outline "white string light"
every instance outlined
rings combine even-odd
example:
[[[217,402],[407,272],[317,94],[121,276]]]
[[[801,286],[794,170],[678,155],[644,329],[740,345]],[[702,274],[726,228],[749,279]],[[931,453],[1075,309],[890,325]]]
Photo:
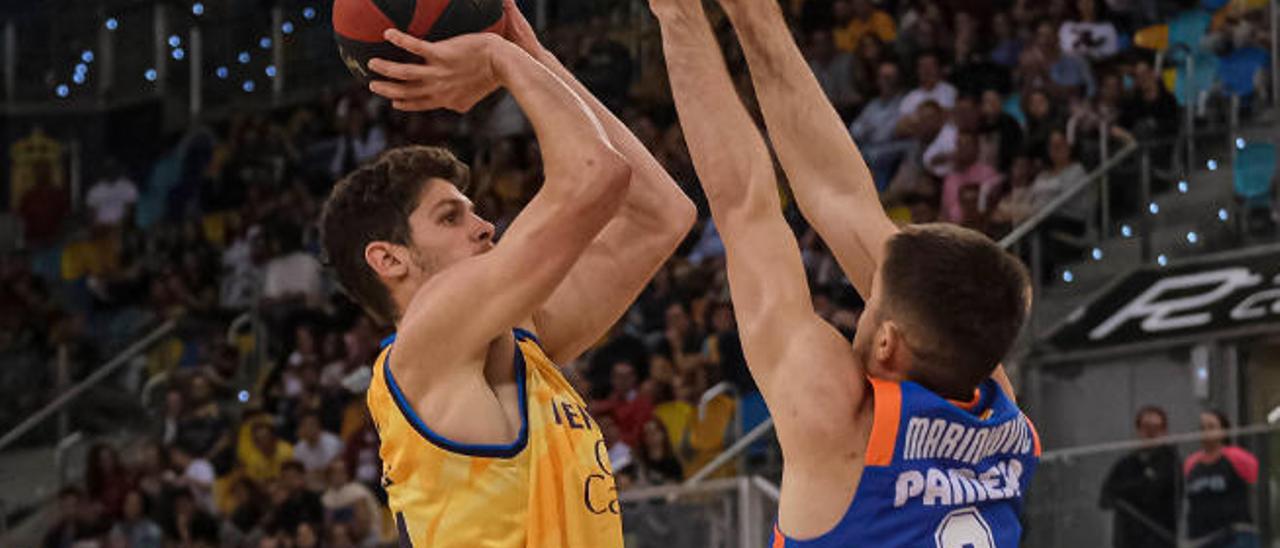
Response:
[[[59,98],[65,98],[69,96],[70,90],[69,86],[65,84],[60,84],[55,87],[55,92]]]
[[[153,82],[157,80],[158,76],[158,72],[153,68],[149,68],[144,72],[144,76],[146,80]]]
[[[1159,266],[1167,266],[1168,262],[1167,256],[1161,253],[1156,260]]]
[[[242,64],[248,64],[251,60],[251,54],[247,51],[241,51],[237,57],[238,62]]]
[[[281,28],[282,33],[286,35],[292,34],[294,30],[294,24],[290,21],[286,21],[282,23]]]
[[[114,18],[108,18],[105,22],[105,26],[108,30],[113,31],[118,29],[119,24],[117,19],[113,17]]]
[[[1228,211],[1224,208],[1220,208],[1217,213],[1217,217],[1221,222],[1225,222],[1229,220],[1229,215]]]
[[[1074,282],[1075,276],[1071,270],[1065,270],[1062,275],[1063,282],[1070,283]]]
[[[1122,225],[1120,230],[1121,234],[1124,238],[1129,238],[1133,236],[1133,228],[1129,225],[1126,224]]]
[[[247,93],[252,93],[256,86],[254,80],[245,80],[242,85],[242,89]]]
[[[205,10],[204,4],[200,2],[197,2],[192,5],[192,13],[197,16],[200,16],[204,14]]]
[[[1215,159],[1211,159],[1206,162],[1207,168],[1211,171],[1216,171],[1216,170],[1218,166],[1218,162]]]
[[[1096,261],[1103,260],[1104,254],[1101,248],[1095,247],[1091,253],[1092,258]]]
[[[229,69],[225,66],[220,66],[215,69],[215,75],[220,79],[224,79],[228,78],[229,74]]]
[[[1191,244],[1196,244],[1199,240],[1199,235],[1194,231],[1189,231],[1186,235],[1186,240]]]
[[[1151,215],[1155,215],[1159,213],[1160,209],[1159,204],[1153,201],[1148,206],[1148,210]]]
[[[303,9],[302,14],[305,19],[310,20],[314,19],[317,15],[316,10],[312,7],[307,7]]]
[[[1189,185],[1187,181],[1181,180],[1177,186],[1178,192],[1182,194],[1186,194],[1189,190]]]

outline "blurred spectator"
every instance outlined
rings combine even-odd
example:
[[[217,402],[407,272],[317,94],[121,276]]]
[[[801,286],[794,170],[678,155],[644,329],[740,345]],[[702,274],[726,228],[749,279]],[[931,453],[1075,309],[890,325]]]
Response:
[[[955,152],[952,161],[952,167],[949,174],[944,178],[942,196],[942,205],[943,221],[961,224],[965,217],[960,198],[962,189],[973,186],[978,195],[986,194],[1001,183],[1001,177],[994,167],[979,161],[979,138],[977,134],[964,131],[957,136]],[[977,202],[978,196],[974,196],[974,206],[978,206]]]
[[[275,527],[286,530],[296,530],[301,523],[321,523],[324,519],[324,509],[319,495],[307,488],[305,468],[296,459],[283,463],[280,479],[270,483],[269,491],[274,507],[271,515],[268,521]]]
[[[34,183],[21,197],[17,205],[17,210],[23,221],[23,234],[30,246],[43,246],[51,243],[60,234],[63,222],[70,212],[70,197],[65,186],[56,184],[49,168],[35,168],[34,173]]]
[[[92,505],[85,497],[83,492],[75,487],[65,487],[58,494],[57,516],[53,524],[45,535],[42,542],[43,548],[72,548],[82,541],[90,541],[105,532],[106,528]]]
[[[129,219],[131,210],[139,198],[137,186],[126,174],[123,168],[113,159],[108,159],[105,164],[103,177],[90,186],[86,199],[86,204],[91,211],[93,221],[96,225],[108,227],[120,226]]]
[[[987,213],[982,210],[980,203],[981,185],[977,184],[967,184],[960,189],[958,199],[961,215],[960,219],[956,224],[992,237],[996,235]]]
[[[930,51],[919,54],[915,62],[918,87],[907,93],[898,106],[901,117],[899,124],[900,128],[904,123],[908,129],[914,127],[921,107],[930,102],[935,103],[941,110],[946,111],[954,106],[957,95],[957,89],[949,83],[943,80],[941,61],[938,53]]]
[[[1120,76],[1114,73],[1109,73],[1102,76],[1098,95],[1090,99],[1079,103],[1074,114],[1068,122],[1067,127],[1068,140],[1075,144],[1084,141],[1096,142],[1102,138],[1109,138],[1113,135],[1127,134],[1118,124],[1122,112],[1121,103],[1123,99],[1123,85]],[[1106,128],[1107,136],[1100,135],[1101,128]]]
[[[1014,157],[1009,173],[1007,189],[996,204],[992,213],[991,221],[1006,230],[1018,225],[1035,213],[1036,205],[1032,191],[1032,183],[1036,176],[1035,167],[1035,161],[1030,155],[1020,154]]]
[[[108,545],[114,548],[161,548],[163,544],[163,532],[160,527],[148,517],[144,495],[139,491],[134,490],[127,493],[123,500],[123,512],[120,520],[116,522],[110,533]]]
[[[703,368],[692,372],[688,380],[692,389],[682,394],[690,399],[685,402],[694,406],[689,418],[685,435],[680,446],[686,478],[695,474],[723,451],[727,446],[726,442],[730,434],[730,427],[736,412],[737,400],[727,391],[718,386],[708,389],[708,374]],[[726,477],[733,474],[733,467],[727,466],[714,473],[711,477]]]
[[[980,142],[980,158],[982,162],[996,167],[1003,172],[1008,172],[1015,155],[1022,152],[1024,137],[1021,125],[1003,109],[1004,99],[996,89],[987,89],[982,92],[980,100],[979,136]]]
[[[608,107],[617,110],[625,99],[631,83],[632,61],[629,50],[623,45],[610,37],[607,17],[597,16],[592,18],[580,46],[582,54],[580,60],[571,65],[584,85]]]
[[[876,85],[878,94],[867,103],[849,127],[849,131],[872,172],[878,188],[882,190],[888,186],[905,153],[904,143],[898,140],[895,131],[902,113],[900,106],[903,97],[900,86],[900,72],[896,62],[886,61],[880,63],[876,70]]]
[[[241,442],[238,453],[240,463],[246,476],[255,481],[264,482],[278,478],[281,474],[283,464],[293,458],[293,449],[288,443],[278,439],[273,427],[268,420],[259,418],[253,421],[249,427],[251,435],[248,443]]]
[[[1119,119],[1121,125],[1140,138],[1151,138],[1173,135],[1179,128],[1178,106],[1175,99],[1167,90],[1150,62],[1145,60],[1141,60],[1134,64],[1134,91],[1130,97],[1122,103]]]
[[[1198,546],[1217,548],[1252,547],[1258,545],[1257,533],[1250,510],[1250,487],[1257,484],[1259,467],[1257,458],[1248,451],[1231,443],[1230,439],[1224,432],[1231,428],[1230,421],[1220,411],[1206,411],[1201,413],[1202,449],[1189,456],[1184,464],[1188,508],[1187,513],[1188,537]]]
[[[297,227],[282,225],[276,232],[276,238],[279,254],[265,265],[262,293],[262,297],[268,305],[283,305],[289,310],[306,306],[316,308],[324,302],[323,269],[318,260],[303,250],[300,231]]]
[[[918,143],[918,150],[922,151],[919,161],[925,173],[933,177],[942,178],[950,173],[958,138],[958,128],[937,102],[928,101],[921,105],[914,118],[915,135]]]
[[[824,29],[816,29],[809,34],[806,55],[810,68],[827,97],[837,111],[844,113],[852,109],[861,99],[854,85],[854,57],[852,53],[837,49],[831,31]]]
[[[1065,122],[1064,111],[1060,109],[1046,91],[1039,89],[1028,91],[1023,97],[1023,112],[1026,118],[1026,146],[1031,150],[1043,153],[1048,145],[1050,134],[1065,129]]]
[[[202,374],[196,374],[189,379],[190,403],[189,410],[178,425],[176,443],[192,455],[212,462],[221,460],[224,453],[230,449],[232,442],[230,432],[231,424],[216,399],[211,382]]]
[[[1050,134],[1046,166],[1033,181],[1030,192],[1033,211],[1038,211],[1046,207],[1063,194],[1071,190],[1086,178],[1087,174],[1082,165],[1075,160],[1074,152],[1063,131],[1057,130]],[[1079,239],[1086,235],[1092,212],[1092,203],[1088,194],[1082,192],[1061,206],[1042,224],[1049,233],[1048,244],[1048,255],[1053,263],[1069,259],[1079,250]]]
[[[297,432],[297,441],[294,446],[294,456],[304,467],[309,476],[314,477],[313,485],[321,485],[324,473],[335,459],[343,453],[343,443],[335,434],[322,430],[320,416],[315,413],[308,413],[300,420]]]
[[[1023,42],[1013,25],[1011,18],[1007,12],[1000,12],[995,14],[991,22],[992,31],[994,35],[993,41],[994,45],[990,53],[990,59],[995,63],[1007,69],[1013,69],[1018,65],[1023,47]]]
[[[882,43],[891,43],[898,37],[894,20],[888,13],[876,7],[871,0],[837,0],[833,6],[834,17],[837,24],[833,31],[835,45],[839,50],[849,52],[858,52],[864,36],[873,36]]]
[[[1107,59],[1119,52],[1119,33],[1105,11],[1105,5],[1100,4],[1101,0],[1075,0],[1076,19],[1063,22],[1059,29],[1060,47],[1064,52],[1091,60],[1098,61]]]
[[[652,485],[676,484],[683,480],[684,476],[681,465],[674,452],[669,434],[661,421],[655,418],[645,423],[640,455],[640,479],[643,484]]]
[[[164,529],[167,546],[211,547],[216,546],[219,540],[219,524],[215,518],[199,506],[193,494],[188,489],[177,488],[170,495],[171,501],[170,514],[164,525]]]
[[[608,448],[608,454],[618,489],[623,490],[631,487],[637,478],[636,470],[637,464],[632,446],[621,437],[621,430],[612,413],[593,413],[601,430],[602,436]]]
[[[634,365],[627,362],[619,362],[613,365],[611,379],[612,391],[607,399],[594,401],[590,411],[594,415],[610,415],[616,424],[620,440],[633,447],[638,447],[644,425],[652,416],[654,405],[650,396],[639,389],[639,376]]]
[[[175,386],[166,390],[162,413],[156,423],[156,438],[165,446],[176,442],[181,422],[184,416],[184,400],[182,391]]]
[[[261,491],[253,481],[243,477],[232,479],[223,513],[228,519],[228,527],[224,528],[229,536],[247,537],[258,531],[267,514],[270,501]]]
[[[1174,447],[1160,442],[1167,433],[1167,416],[1162,408],[1149,406],[1139,410],[1135,420],[1138,438],[1144,442],[1144,446],[1126,455],[1111,468],[1102,486],[1100,504],[1102,508],[1114,511],[1113,544],[1114,548],[1164,548],[1176,546],[1178,510],[1178,495],[1181,477],[1178,468],[1178,456]]]
[[[321,501],[328,522],[332,523],[351,524],[363,513],[376,519],[381,513],[381,505],[371,491],[363,484],[351,479],[347,466],[341,461],[335,461],[329,467],[327,473],[327,486],[322,495]]]
[[[120,517],[125,502],[125,498],[133,489],[132,478],[122,462],[118,451],[107,443],[98,443],[89,449],[86,467],[86,482],[88,489],[87,495],[91,501],[100,505],[105,518],[112,519]]]
[[[165,480],[168,485],[192,496],[196,504],[203,510],[214,511],[213,488],[217,476],[212,465],[207,459],[192,455],[187,449],[179,445],[174,445],[169,452],[169,461],[172,467],[170,473]]]
[[[1037,24],[1034,43],[1022,53],[1018,69],[1018,75],[1023,86],[1033,88],[1044,89],[1057,100],[1066,101],[1093,96],[1096,87],[1092,70],[1088,62],[1079,56],[1062,51],[1057,31],[1052,22],[1045,20]]]
[[[153,440],[143,444],[138,452],[138,459],[134,468],[137,490],[146,497],[144,507],[148,509],[148,514],[153,520],[159,518],[159,510],[162,505],[167,483],[166,478],[170,476],[167,453],[165,446]]]
[[[351,108],[346,114],[346,126],[344,134],[338,138],[337,145],[330,168],[330,174],[337,179],[381,153],[387,146],[386,132],[381,123],[369,123],[366,110],[361,108]]]
[[[674,301],[667,305],[664,312],[665,326],[659,346],[659,352],[670,355],[673,362],[679,370],[696,367],[705,337],[702,327],[691,319],[689,308],[683,301]]]

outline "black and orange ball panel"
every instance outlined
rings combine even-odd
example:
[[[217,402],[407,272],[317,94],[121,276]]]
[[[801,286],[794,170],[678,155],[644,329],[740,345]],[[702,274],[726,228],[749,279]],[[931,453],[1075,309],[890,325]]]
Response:
[[[431,41],[437,41],[463,34],[477,32],[490,32],[501,33],[505,24],[502,0],[335,0],[333,8],[333,25],[340,55],[351,72],[363,81],[382,78],[369,70],[366,63],[374,57],[400,62],[422,62],[418,57],[384,40],[383,33],[387,28],[396,28],[409,34]]]

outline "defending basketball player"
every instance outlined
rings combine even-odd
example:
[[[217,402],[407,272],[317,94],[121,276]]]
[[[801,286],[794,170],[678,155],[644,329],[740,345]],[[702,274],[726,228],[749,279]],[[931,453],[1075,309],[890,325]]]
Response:
[[[512,41],[477,33],[432,44],[392,31],[387,39],[426,60],[422,65],[371,61],[370,68],[390,79],[371,86],[403,110],[452,109],[464,112],[499,85],[509,90],[529,118],[540,145],[547,180],[495,246],[492,225],[476,215],[463,192],[468,169],[444,150],[414,146],[392,151],[340,181],[326,204],[323,222],[325,247],[344,287],[369,311],[395,324],[398,333],[376,362],[367,401],[380,434],[386,487],[404,547],[622,547],[617,494],[600,429],[554,363],[572,359],[603,335],[631,302],[693,224],[694,207],[636,139],[533,40],[527,21],[507,2]]]
[[[799,249],[781,213],[773,168],[764,142],[736,95],[699,0],[650,0],[660,25],[676,105],[695,165],[726,247],[729,281],[748,364],[773,415],[784,458],[783,485],[773,546],[935,546],[941,548],[1016,547],[1021,531],[1017,515],[1040,449],[1034,428],[1016,406],[998,364],[1018,334],[1028,310],[1027,276],[1022,265],[982,235],[956,227],[936,225],[898,230],[882,212],[867,169],[793,43],[776,3],[764,0],[722,0],[740,34],[770,132],[803,211],[823,236],[867,302],[852,347],[813,311]]]

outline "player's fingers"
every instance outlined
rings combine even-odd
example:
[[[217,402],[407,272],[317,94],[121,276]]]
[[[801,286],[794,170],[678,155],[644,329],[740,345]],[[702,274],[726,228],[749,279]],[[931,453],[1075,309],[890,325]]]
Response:
[[[393,44],[405,50],[418,55],[424,59],[429,61],[437,57],[433,48],[429,43],[424,40],[416,38],[396,29],[387,29],[384,33],[384,38]]]
[[[370,83],[369,87],[372,92],[388,99],[395,100],[400,100],[416,98],[425,95],[425,91],[421,84],[401,83],[382,81],[375,81]]]
[[[418,64],[397,63],[378,58],[374,58],[367,63],[370,70],[383,76],[397,80],[404,81],[423,79],[426,75],[425,66]]]
[[[424,111],[437,109],[444,107],[436,101],[429,99],[420,98],[408,100],[392,100],[392,107],[398,110],[405,111]]]

